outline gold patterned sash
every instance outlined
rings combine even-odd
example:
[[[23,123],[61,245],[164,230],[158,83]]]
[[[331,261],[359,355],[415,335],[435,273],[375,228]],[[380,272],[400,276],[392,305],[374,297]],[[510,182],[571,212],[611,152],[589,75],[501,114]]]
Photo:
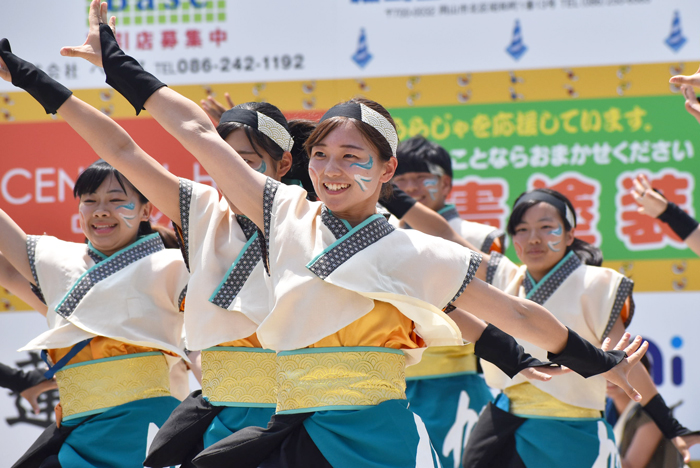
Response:
[[[275,407],[276,403],[275,391],[276,387],[276,359],[273,351],[256,348],[234,347],[214,347],[203,351],[201,356],[202,370],[202,395],[216,406]]]
[[[557,399],[529,383],[526,382],[506,388],[504,392],[510,400],[510,413],[522,416],[533,416],[557,418],[601,418],[601,411],[576,406],[568,404]]]
[[[281,352],[277,354],[278,373],[277,413],[296,413],[335,409],[357,409],[357,407],[372,406],[391,399],[405,399],[405,357],[402,351],[378,347],[339,347],[335,348],[315,348]]]
[[[165,358],[160,352],[124,355],[114,358],[107,358],[66,366],[56,373],[56,378],[64,421],[106,411],[111,408],[137,400],[171,395],[169,387],[169,367]]]
[[[436,378],[469,373],[475,373],[477,369],[477,359],[474,354],[474,344],[462,346],[453,346],[431,347],[427,348],[423,353],[421,360],[418,364],[406,368],[406,380]]]

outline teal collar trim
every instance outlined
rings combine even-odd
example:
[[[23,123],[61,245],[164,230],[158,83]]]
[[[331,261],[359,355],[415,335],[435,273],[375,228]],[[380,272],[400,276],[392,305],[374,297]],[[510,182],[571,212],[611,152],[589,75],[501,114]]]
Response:
[[[334,271],[357,253],[383,238],[395,229],[382,214],[374,214],[355,227],[351,229],[326,248],[310,262],[305,266],[321,279],[325,279]],[[334,226],[328,226],[336,237],[340,231],[338,224],[334,222]]]
[[[155,233],[143,237],[85,271],[74,284],[55,309],[56,313],[66,318],[71,315],[88,292],[102,280],[120,271],[127,266],[165,248],[159,234]]]

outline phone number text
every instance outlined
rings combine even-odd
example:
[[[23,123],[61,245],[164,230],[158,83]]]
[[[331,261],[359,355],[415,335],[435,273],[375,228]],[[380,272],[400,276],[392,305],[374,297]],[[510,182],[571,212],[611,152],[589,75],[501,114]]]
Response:
[[[286,54],[282,55],[256,57],[252,56],[232,57],[222,57],[218,59],[202,58],[181,59],[176,61],[155,61],[156,74],[163,75],[189,74],[219,72],[250,72],[264,70],[268,71],[281,70],[295,70],[304,69],[305,58],[303,54]]]

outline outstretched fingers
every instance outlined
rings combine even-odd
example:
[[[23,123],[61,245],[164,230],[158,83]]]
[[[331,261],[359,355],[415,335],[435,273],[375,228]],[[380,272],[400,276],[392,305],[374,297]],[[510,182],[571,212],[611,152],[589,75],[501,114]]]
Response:
[[[693,86],[700,87],[700,68],[695,74],[691,75],[677,75],[670,78],[669,82],[673,84],[680,85],[689,85]]]
[[[688,85],[682,85],[681,90],[686,100],[685,105],[686,110],[692,115],[700,122],[700,102],[698,102],[698,99],[692,86]]]

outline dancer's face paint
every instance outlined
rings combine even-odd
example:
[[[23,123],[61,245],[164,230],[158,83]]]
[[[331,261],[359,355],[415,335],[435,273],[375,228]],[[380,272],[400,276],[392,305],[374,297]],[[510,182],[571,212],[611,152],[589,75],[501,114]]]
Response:
[[[371,183],[372,181],[372,177],[364,176],[360,173],[356,173],[353,177],[362,191],[365,192],[367,188],[366,184]],[[374,158],[370,153],[369,157],[369,161],[363,164],[359,163],[354,163],[350,164],[350,168],[356,167],[365,172],[369,174],[371,170],[374,166]]]
[[[151,210],[151,203],[144,204],[140,202],[138,193],[125,181],[123,189],[114,176],[110,176],[100,185],[94,193],[81,195],[79,205],[80,224],[85,235],[95,248],[106,255],[110,255],[137,240],[139,225],[141,221],[147,221]]]
[[[309,172],[317,194],[333,213],[347,220],[352,224],[365,219],[376,211],[376,204],[382,184],[390,180],[396,165],[395,157],[388,161],[384,161],[377,156],[377,150],[349,120],[338,126],[310,149]]]
[[[423,182],[424,187],[427,189],[429,195],[432,200],[436,200],[438,190],[437,187],[437,179],[425,179]]]
[[[241,157],[249,166],[257,172],[270,176],[274,179],[279,180],[276,167],[272,158],[268,153],[261,148],[254,148],[251,142],[243,129],[238,129],[233,131],[227,136],[225,140]]]
[[[515,228],[513,243],[517,256],[527,267],[531,275],[538,281],[552,269],[565,255],[567,246],[573,242],[573,231],[565,232],[563,228],[563,221],[558,211],[551,204],[540,202],[530,208],[524,213],[520,222]]]
[[[444,181],[440,176],[427,172],[409,172],[395,176],[392,181],[402,190],[412,197],[426,206],[436,211],[442,209],[445,203],[444,199],[447,192],[443,190],[445,186]]]
[[[117,206],[116,211],[117,209],[117,214],[121,217],[125,224],[131,229],[132,225],[130,221],[136,219],[135,207],[135,203],[132,202],[127,204]]]
[[[558,227],[555,229],[550,231],[550,235],[555,237],[556,241],[547,241],[547,247],[554,252],[558,252],[562,249],[555,246],[561,244],[563,229],[562,223],[558,223]]]

